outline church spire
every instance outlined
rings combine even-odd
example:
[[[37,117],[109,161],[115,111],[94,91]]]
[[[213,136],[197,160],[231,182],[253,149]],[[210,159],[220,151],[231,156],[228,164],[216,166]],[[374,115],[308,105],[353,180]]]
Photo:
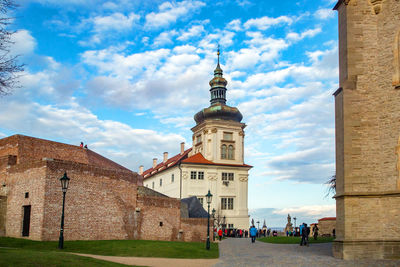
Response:
[[[227,82],[223,77],[223,72],[220,66],[220,49],[218,44],[217,56],[218,58],[217,68],[214,71],[214,77],[209,83],[211,87],[210,91],[211,95],[211,101],[210,99],[211,105],[218,103],[225,104],[226,104],[226,88]]]

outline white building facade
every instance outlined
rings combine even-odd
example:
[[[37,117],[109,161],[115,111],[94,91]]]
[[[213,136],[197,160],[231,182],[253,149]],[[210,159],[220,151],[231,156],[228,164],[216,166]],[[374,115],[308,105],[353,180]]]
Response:
[[[196,196],[207,210],[205,196],[209,189],[213,196],[210,211],[215,210],[215,214],[225,219],[221,221],[224,227],[243,229],[249,228],[248,201],[248,173],[252,166],[244,164],[244,129],[246,125],[241,122],[242,116],[237,108],[226,105],[226,81],[223,77],[218,58],[218,65],[214,72],[214,78],[210,81],[211,105],[197,113],[194,117],[197,125],[192,128],[193,136],[193,143],[192,148],[185,150],[182,142],[181,147],[181,152],[173,157],[168,158],[168,153],[164,153],[163,161],[158,163],[153,159],[153,167],[143,172],[141,167],[140,173],[144,176],[144,185],[168,196],[176,198],[183,198]]]

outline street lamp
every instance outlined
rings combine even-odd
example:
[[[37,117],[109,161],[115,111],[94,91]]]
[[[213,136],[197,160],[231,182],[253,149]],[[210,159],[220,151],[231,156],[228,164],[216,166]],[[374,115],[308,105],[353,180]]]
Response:
[[[295,217],[293,218],[295,223],[295,229],[296,227],[296,222],[297,218]]]
[[[208,219],[207,236],[206,249],[209,250],[210,248],[210,243],[209,234],[210,228],[209,230],[210,222],[210,206],[212,199],[212,193],[211,195],[210,191],[209,189],[207,195],[205,195],[208,205]]]
[[[62,213],[61,220],[61,226],[59,240],[58,248],[61,249],[63,249],[63,245],[64,239],[63,235],[64,225],[64,213],[65,201],[65,197],[69,184],[70,178],[68,178],[66,173],[66,171],[61,179],[60,177],[60,179],[63,195]]]
[[[259,229],[259,223],[261,222],[258,221],[256,222],[258,225],[257,229]]]

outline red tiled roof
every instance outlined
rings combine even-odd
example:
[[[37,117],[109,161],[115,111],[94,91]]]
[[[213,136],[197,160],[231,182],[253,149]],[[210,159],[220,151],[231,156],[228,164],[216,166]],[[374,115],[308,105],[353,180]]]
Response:
[[[182,163],[191,163],[196,164],[215,165],[230,166],[239,167],[253,167],[253,166],[245,164],[231,164],[219,163],[215,163],[204,158],[204,156],[200,153],[198,153],[186,159],[182,160]]]
[[[170,168],[174,166],[180,162],[184,159],[187,158],[188,154],[192,149],[193,148],[189,148],[182,154],[178,154],[174,156],[169,159],[164,163],[164,162],[159,163],[155,168],[151,168],[143,172],[144,181],[145,180],[149,178],[153,175],[160,172]]]
[[[336,217],[325,217],[318,220],[319,221],[334,220],[336,220]]]

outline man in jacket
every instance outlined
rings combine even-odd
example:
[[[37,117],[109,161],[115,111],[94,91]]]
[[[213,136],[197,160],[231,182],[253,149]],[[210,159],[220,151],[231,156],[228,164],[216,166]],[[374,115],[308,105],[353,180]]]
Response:
[[[253,243],[254,243],[256,238],[257,232],[257,230],[254,225],[252,226],[251,226],[250,230],[250,234],[252,242]]]

